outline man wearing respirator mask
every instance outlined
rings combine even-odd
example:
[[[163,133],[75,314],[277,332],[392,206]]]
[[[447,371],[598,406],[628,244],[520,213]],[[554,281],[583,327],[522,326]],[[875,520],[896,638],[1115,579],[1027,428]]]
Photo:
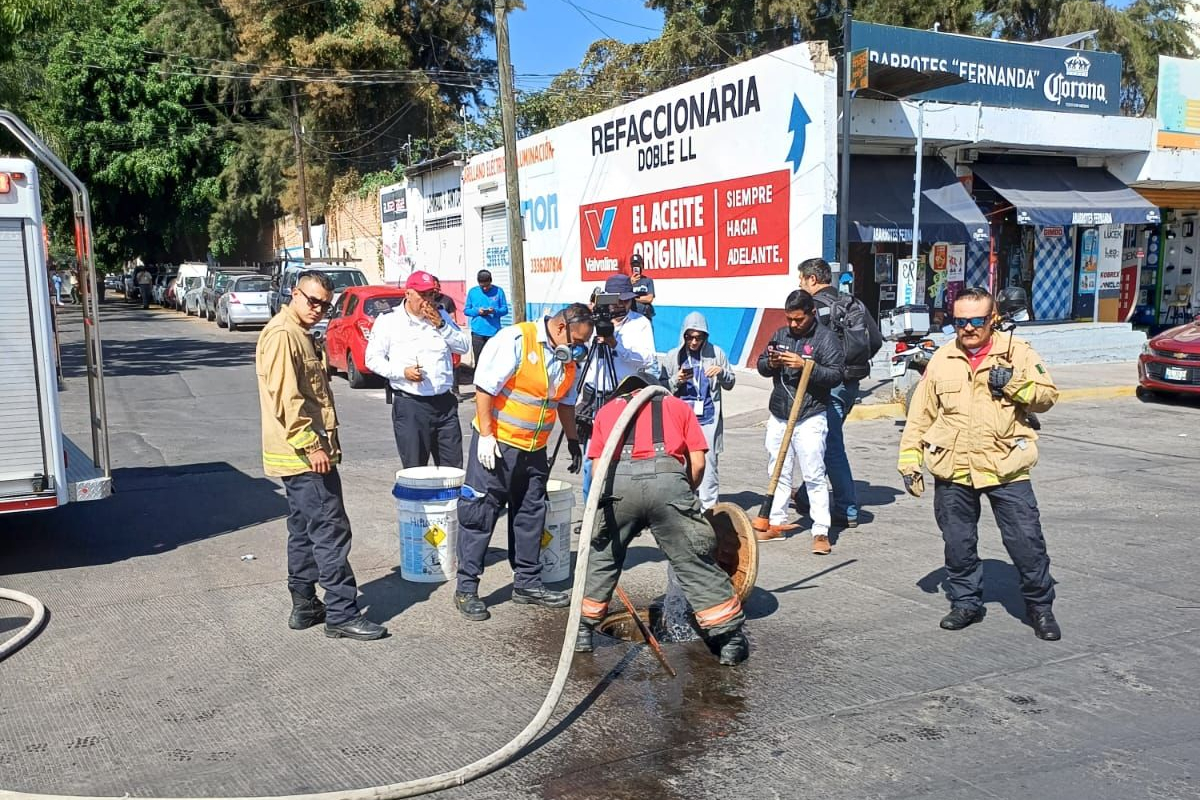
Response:
[[[575,425],[576,373],[586,358],[594,326],[590,311],[585,304],[573,304],[549,318],[507,326],[485,343],[475,373],[477,410],[462,496],[458,506],[458,577],[454,603],[463,616],[472,621],[484,621],[491,616],[477,592],[486,552],[496,522],[505,505],[508,509],[509,545],[514,574],[513,602],[555,608],[568,606],[569,594],[546,589],[541,581],[540,543],[545,527],[549,466],[546,449],[556,419],[561,420],[571,459],[569,471],[576,474],[582,465],[582,451]]]

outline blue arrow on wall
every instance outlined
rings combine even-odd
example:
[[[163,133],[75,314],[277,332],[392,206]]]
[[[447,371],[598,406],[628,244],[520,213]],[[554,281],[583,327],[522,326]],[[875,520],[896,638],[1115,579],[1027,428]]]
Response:
[[[812,121],[796,94],[794,94],[788,129],[793,135],[791,146],[788,152],[786,160],[792,163],[793,173],[797,172],[803,158],[806,140],[806,126]]]

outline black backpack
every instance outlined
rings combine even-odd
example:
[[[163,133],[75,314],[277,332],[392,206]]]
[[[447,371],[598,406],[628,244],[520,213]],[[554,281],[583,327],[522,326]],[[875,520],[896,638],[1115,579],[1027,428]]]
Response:
[[[818,296],[814,297],[824,308],[818,310],[818,317],[835,333],[843,344],[847,379],[860,379],[869,375],[871,360],[880,347],[873,343],[870,328],[875,326],[864,304],[853,296],[839,293],[836,299],[830,301]]]

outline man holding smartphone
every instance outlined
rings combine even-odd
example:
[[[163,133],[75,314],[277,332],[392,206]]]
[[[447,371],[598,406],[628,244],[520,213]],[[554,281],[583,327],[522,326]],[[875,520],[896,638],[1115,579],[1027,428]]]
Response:
[[[476,367],[479,367],[479,356],[486,342],[498,333],[503,326],[502,320],[510,312],[504,290],[493,283],[493,277],[489,270],[484,269],[477,272],[477,286],[470,289],[467,294],[464,312],[470,319],[471,342]]]
[[[785,304],[786,325],[773,334],[757,363],[758,373],[773,380],[765,444],[769,459],[766,471],[771,475],[779,452],[786,447],[786,456],[774,496],[768,529],[757,535],[761,542],[780,540],[799,526],[788,523],[788,510],[792,489],[792,472],[797,463],[809,495],[813,553],[824,556],[832,552],[828,536],[831,518],[824,460],[827,431],[826,407],[830,400],[830,390],[842,382],[844,373],[844,355],[842,345],[834,333],[818,323],[814,298],[806,290],[796,290],[789,295]],[[798,390],[802,368],[808,358],[814,365],[790,441],[785,444],[784,437],[792,404]]]

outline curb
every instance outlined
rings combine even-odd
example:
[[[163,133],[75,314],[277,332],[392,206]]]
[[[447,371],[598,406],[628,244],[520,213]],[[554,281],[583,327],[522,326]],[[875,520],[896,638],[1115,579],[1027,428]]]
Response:
[[[1137,387],[1132,385],[1114,386],[1086,387],[1060,390],[1059,403],[1087,400],[1101,400],[1135,396]],[[885,403],[857,404],[851,411],[847,418],[848,422],[871,421],[885,419],[904,419],[906,415],[903,405],[895,402]],[[743,412],[726,419],[725,426],[730,429],[765,425],[765,419],[757,412]]]

